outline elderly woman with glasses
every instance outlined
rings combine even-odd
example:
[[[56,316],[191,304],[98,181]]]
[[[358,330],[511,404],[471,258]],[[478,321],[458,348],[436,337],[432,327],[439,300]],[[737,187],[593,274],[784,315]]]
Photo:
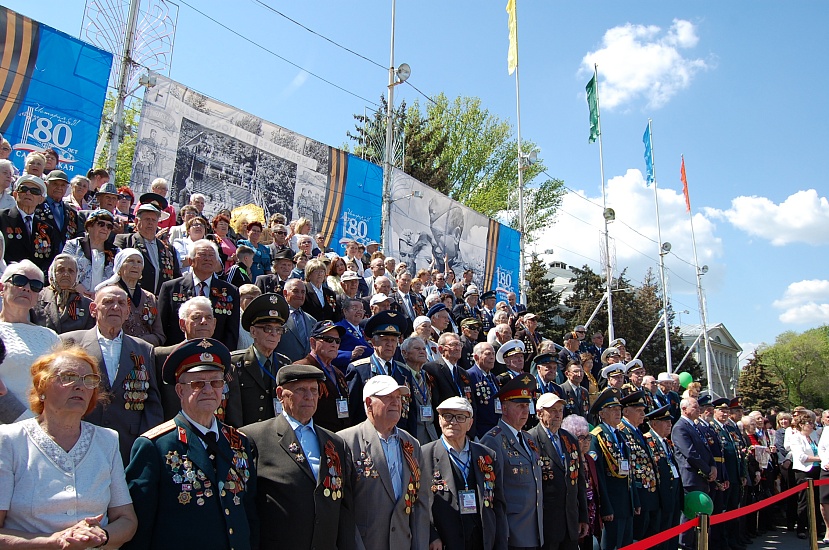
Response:
[[[592,439],[590,432],[590,426],[584,418],[576,414],[570,414],[562,420],[561,428],[577,438],[582,464],[581,470],[585,476],[586,494],[588,509],[588,516],[589,534],[579,539],[579,549],[593,550],[594,537],[601,540],[602,522],[601,516],[598,512],[600,509],[602,484],[600,486],[595,462],[589,453]]]
[[[113,275],[114,258],[119,249],[107,240],[114,226],[114,219],[112,213],[103,209],[97,209],[89,214],[85,222],[86,235],[67,241],[62,252],[74,256],[78,264],[79,280],[76,290],[93,299],[95,287],[103,281]]]
[[[61,253],[56,256],[48,270],[48,285],[40,292],[36,307],[33,310],[33,321],[38,325],[47,327],[59,334],[75,330],[86,330],[92,328],[95,324],[95,319],[89,314],[89,307],[91,300],[76,290],[78,282],[78,268],[76,258],[70,254]]]
[[[53,330],[33,323],[30,318],[30,309],[34,307],[38,298],[38,294],[43,288],[43,272],[33,263],[27,259],[20,262],[10,264],[0,279],[0,294],[4,306],[0,312],[0,336],[6,345],[6,358],[0,367],[0,376],[7,388],[7,394],[0,397],[0,423],[9,423],[32,416],[25,404],[31,381],[28,371],[34,360],[60,344],[60,338]]]
[[[27,371],[29,406],[36,416],[10,425],[0,426],[0,548],[117,548],[131,539],[137,528],[137,520],[126,483],[116,431],[83,422],[82,417],[94,408],[99,398],[100,373],[96,361],[79,347],[50,353],[35,361]]]
[[[207,223],[203,217],[195,216],[185,222],[185,227],[186,237],[175,239],[172,243],[177,253],[182,274],[190,271],[190,254],[196,241],[204,239],[207,234]]]
[[[95,288],[96,293],[100,288],[110,285],[116,285],[120,287],[127,293],[130,313],[122,327],[123,332],[127,335],[142,339],[154,346],[162,346],[166,340],[166,336],[159,313],[157,299],[155,295],[141,287],[140,283],[144,266],[144,259],[141,251],[135,248],[125,248],[117,253],[114,260],[113,275]]]

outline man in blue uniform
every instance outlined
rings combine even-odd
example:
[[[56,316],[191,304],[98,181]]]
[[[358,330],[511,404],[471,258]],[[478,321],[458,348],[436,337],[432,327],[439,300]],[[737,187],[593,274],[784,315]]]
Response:
[[[673,443],[669,438],[671,431],[672,421],[669,405],[665,405],[645,415],[650,429],[644,436],[654,460],[658,474],[658,490],[660,505],[659,520],[658,524],[649,524],[644,536],[647,537],[666,530],[679,524],[683,500],[682,484],[677,463],[675,459]],[[676,550],[679,541],[676,537],[657,547],[661,550]]]
[[[207,338],[183,342],[168,357],[162,371],[164,384],[174,384],[183,409],[175,418],[148,431],[136,440],[125,472],[133,503],[141,528],[125,549],[164,549],[179,550],[183,548],[248,549],[257,546],[258,523],[255,505],[256,473],[251,461],[251,447],[246,437],[237,430],[218,421],[213,414],[220,404],[225,380],[222,373],[230,367],[230,353],[220,341]]]

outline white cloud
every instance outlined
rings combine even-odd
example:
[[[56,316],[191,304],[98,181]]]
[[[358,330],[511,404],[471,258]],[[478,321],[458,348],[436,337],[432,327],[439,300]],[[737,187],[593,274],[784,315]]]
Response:
[[[612,178],[607,183],[608,206],[614,209],[617,219],[610,224],[611,257],[615,257],[614,275],[628,267],[627,276],[636,286],[641,283],[649,267],[658,278],[658,240],[653,188],[646,186],[642,173],[635,169],[629,169],[625,175]],[[553,225],[537,235],[537,240],[529,249],[541,252],[553,248],[553,256],[544,255],[546,261],[560,261],[579,267],[587,263],[594,271],[601,272],[604,245],[601,195],[593,198],[583,191],[566,194]],[[690,223],[681,191],[667,188],[658,188],[662,241],[672,243],[672,252],[665,256],[669,291],[677,310],[690,309],[692,316],[698,315],[695,273],[693,262],[693,246],[690,236]],[[722,253],[721,239],[715,235],[716,225],[703,213],[694,213],[694,228],[700,265],[710,264],[711,270],[704,281],[707,289],[722,280],[724,269],[715,267],[714,262]]]
[[[736,227],[751,235],[766,239],[776,246],[780,246],[795,242],[800,242],[815,245],[829,244],[829,200],[825,197],[820,197],[815,189],[799,191],[789,196],[781,204],[776,204],[767,198],[755,196],[741,196],[731,200],[731,208],[724,210],[710,208],[706,210],[708,214],[716,218],[726,220]]]
[[[582,60],[581,74],[593,73],[594,64],[598,64],[600,77],[600,103],[602,108],[613,109],[641,98],[646,98],[649,108],[658,108],[664,105],[678,92],[689,87],[695,74],[712,66],[711,61],[683,57],[681,50],[694,48],[699,41],[694,24],[685,20],[675,19],[669,29],[663,32],[660,27],[628,24],[612,28],[605,32],[600,49],[587,53]]]
[[[782,323],[793,324],[814,325],[829,322],[829,280],[805,280],[792,283],[788,286],[782,298],[774,301],[772,305],[776,308],[784,310],[778,318]]]

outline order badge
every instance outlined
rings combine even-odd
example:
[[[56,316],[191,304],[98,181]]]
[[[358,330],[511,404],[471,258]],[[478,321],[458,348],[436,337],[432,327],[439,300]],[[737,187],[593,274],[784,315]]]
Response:
[[[459,492],[460,514],[477,514],[476,495],[474,490],[461,490]]]
[[[338,418],[348,418],[349,416],[348,402],[346,398],[337,398],[336,401],[336,406],[337,414]]]

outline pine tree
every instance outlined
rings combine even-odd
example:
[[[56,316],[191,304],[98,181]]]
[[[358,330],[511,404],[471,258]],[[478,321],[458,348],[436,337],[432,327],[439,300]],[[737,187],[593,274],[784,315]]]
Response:
[[[790,404],[785,391],[785,386],[769,372],[759,359],[754,355],[741,371],[737,387],[737,393],[741,396],[743,405],[747,409],[766,411],[773,407],[788,409]]]
[[[526,278],[528,286],[527,297],[527,310],[538,316],[539,330],[545,337],[557,340],[558,333],[562,332],[562,327],[556,323],[555,318],[561,311],[560,301],[562,293],[554,290],[553,279],[547,276],[547,266],[534,254],[531,264],[526,274]]]

